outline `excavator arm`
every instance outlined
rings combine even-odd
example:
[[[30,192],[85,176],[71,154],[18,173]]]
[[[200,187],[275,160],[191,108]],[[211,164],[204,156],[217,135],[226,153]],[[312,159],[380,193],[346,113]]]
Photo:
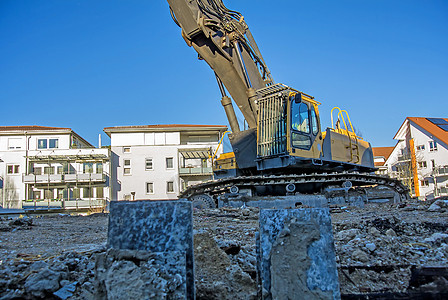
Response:
[[[231,100],[226,94],[226,89],[243,115],[250,129],[257,127],[257,115],[258,111],[256,90],[273,84],[273,80],[251,33],[241,13],[227,9],[221,0],[167,0],[170,6],[172,16],[177,25],[182,28],[182,35],[187,44],[195,49],[201,59],[205,60],[215,73],[222,96],[221,102],[224,108],[232,130],[235,134],[240,131]]]

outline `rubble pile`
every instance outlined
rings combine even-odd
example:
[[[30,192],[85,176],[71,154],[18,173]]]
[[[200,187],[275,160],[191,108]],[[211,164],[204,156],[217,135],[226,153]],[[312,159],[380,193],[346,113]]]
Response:
[[[40,256],[27,256],[23,254],[14,259],[9,259],[2,262],[0,270],[0,283],[1,299],[12,299],[16,298],[35,299],[67,299],[75,295],[75,291],[79,292],[79,298],[90,299],[94,292],[94,279],[95,255],[104,251],[104,247],[98,247],[98,249],[83,253],[71,252],[67,252],[59,256],[45,258],[41,260]]]
[[[31,229],[31,226],[33,226],[33,219],[29,217],[22,217],[17,219],[9,220],[3,220],[5,219],[0,220],[0,232],[7,232],[11,231],[24,230]]]
[[[331,208],[335,247],[341,294],[349,294],[409,291],[412,274],[416,268],[432,266],[439,268],[448,268],[448,210],[445,202],[423,203],[418,201],[397,205],[368,205],[362,209],[340,206]],[[93,299],[105,291],[108,280],[119,280],[102,276],[98,261],[106,256],[107,215],[98,214],[85,217],[75,216],[60,216],[0,220],[0,299]],[[194,210],[194,244],[196,295],[198,299],[256,299],[257,290],[255,236],[258,231],[259,210],[254,208],[220,208],[222,209]],[[441,290],[447,286],[446,276],[434,276],[433,282],[421,282],[429,289]],[[115,267],[125,271],[132,267],[133,272],[137,272],[134,265],[144,265],[132,259],[126,259]],[[173,290],[167,280],[154,283],[166,287],[166,291]],[[120,286],[126,287],[127,282],[122,281]]]

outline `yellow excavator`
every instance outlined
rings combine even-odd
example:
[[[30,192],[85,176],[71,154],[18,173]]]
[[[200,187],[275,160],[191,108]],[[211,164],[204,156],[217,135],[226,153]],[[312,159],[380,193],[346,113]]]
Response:
[[[398,181],[373,174],[375,170],[371,145],[356,134],[346,111],[338,108],[332,109],[332,127],[322,131],[318,107],[320,103],[312,96],[281,83],[275,83],[256,43],[241,13],[228,9],[221,0],[168,0],[173,21],[181,28],[182,36],[188,46],[192,47],[214,72],[222,95],[221,103],[226,114],[232,132],[228,136],[234,152],[224,154],[213,160],[214,176],[215,180],[189,187],[182,193],[181,197],[188,198],[198,207],[215,207],[219,198],[227,196],[234,197],[243,194],[247,196],[270,196],[289,195],[297,193],[322,193],[325,188],[339,186],[349,190],[352,186],[385,185],[394,190],[403,198],[408,197],[405,187]],[[243,116],[248,128],[241,129],[234,108],[234,102]],[[337,118],[333,125],[333,113]]]

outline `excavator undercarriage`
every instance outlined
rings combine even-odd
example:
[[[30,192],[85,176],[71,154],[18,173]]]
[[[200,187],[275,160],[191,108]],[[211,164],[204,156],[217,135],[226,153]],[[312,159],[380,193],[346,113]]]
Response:
[[[262,197],[275,197],[280,199],[284,196],[294,196],[307,195],[322,195],[326,197],[327,203],[340,203],[341,197],[346,204],[351,203],[350,194],[356,194],[357,197],[361,195],[361,201],[368,202],[377,197],[369,195],[369,190],[373,188],[389,191],[385,197],[383,192],[382,198],[389,198],[390,201],[395,203],[405,201],[409,199],[409,190],[398,180],[369,173],[349,172],[337,172],[335,173],[274,175],[265,176],[261,175],[255,176],[243,176],[223,178],[188,187],[179,197],[191,199],[195,208],[215,208],[220,203],[224,205],[230,201],[235,200],[242,200],[248,201]],[[334,199],[339,199],[339,201],[334,201]]]

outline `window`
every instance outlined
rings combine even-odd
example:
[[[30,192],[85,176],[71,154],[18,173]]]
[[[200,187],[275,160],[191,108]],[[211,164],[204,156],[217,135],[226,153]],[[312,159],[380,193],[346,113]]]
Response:
[[[57,174],[63,174],[63,167],[61,166],[57,166]]]
[[[54,149],[58,148],[58,139],[53,138],[51,139],[38,139],[38,149],[45,149],[49,148],[50,149]]]
[[[102,174],[103,172],[103,163],[96,163],[96,173],[98,174]]]
[[[167,157],[166,160],[166,168],[168,169],[172,169],[174,168],[173,161],[174,161],[172,157]]]
[[[425,145],[419,145],[416,147],[418,152],[419,151],[425,150]]]
[[[8,141],[8,149],[21,149],[22,144],[22,140],[17,138],[9,138]]]
[[[311,146],[311,138],[308,136],[300,134],[293,132],[291,135],[292,146],[298,148],[305,149],[309,149]]]
[[[427,180],[421,180],[420,182],[422,187],[428,187],[429,185],[429,181]]]
[[[80,189],[76,187],[73,189],[73,198],[78,199],[80,198]]]
[[[129,147],[123,147],[123,153],[130,153],[131,152],[131,148]]]
[[[47,149],[47,139],[38,139],[38,149]]]
[[[66,174],[73,174],[75,173],[75,169],[73,167],[70,163],[64,162],[63,165],[63,173]]]
[[[54,190],[52,189],[46,189],[44,193],[45,199],[53,199],[54,197]]]
[[[41,191],[36,190],[32,190],[34,191],[31,191],[30,199],[34,199],[39,200],[41,199]]]
[[[34,167],[33,170],[33,174],[36,175],[42,175],[42,167]]]
[[[153,170],[153,159],[151,158],[146,158],[145,163],[145,170]]]
[[[125,159],[124,162],[124,175],[130,175],[131,173],[131,160],[129,159]]]
[[[84,187],[83,190],[83,198],[93,198],[93,188],[91,187]]]
[[[310,133],[309,119],[308,112],[308,107],[305,103],[301,102],[302,103],[295,103],[293,100],[291,109],[292,115],[292,129],[301,132],[306,133]]]
[[[7,165],[7,174],[19,174],[20,168],[20,166],[18,165]]]
[[[147,182],[146,185],[146,194],[153,194],[154,192],[154,184],[151,182]]]
[[[291,122],[291,127],[293,131],[291,135],[291,142],[293,147],[304,149],[309,149],[311,146],[311,137],[309,136],[310,130],[310,123],[308,109],[308,105],[302,102],[298,103],[292,100],[291,105],[291,111],[292,115]],[[317,118],[314,114],[313,118],[316,118],[316,125],[313,124],[313,133],[317,134],[318,130],[317,123]]]
[[[93,173],[93,163],[83,163],[83,173],[85,174],[89,174]]]
[[[58,139],[49,139],[49,148],[52,149],[58,148]]]
[[[316,113],[314,109],[312,109],[311,112],[312,129],[312,131],[313,135],[317,135],[319,128],[318,130],[318,125]]]
[[[421,161],[419,162],[418,163],[418,167],[421,168],[427,168],[427,162],[425,161]]]
[[[437,151],[437,145],[436,141],[430,141],[429,144],[430,151]]]
[[[98,199],[104,198],[104,188],[102,187],[97,187],[96,190],[96,198],[100,198]]]
[[[172,181],[171,181],[167,182],[167,184],[166,189],[167,193],[173,193],[174,191],[174,182]]]
[[[44,167],[44,174],[51,175],[55,174],[54,173],[54,168],[50,166],[46,166],[48,167]]]

